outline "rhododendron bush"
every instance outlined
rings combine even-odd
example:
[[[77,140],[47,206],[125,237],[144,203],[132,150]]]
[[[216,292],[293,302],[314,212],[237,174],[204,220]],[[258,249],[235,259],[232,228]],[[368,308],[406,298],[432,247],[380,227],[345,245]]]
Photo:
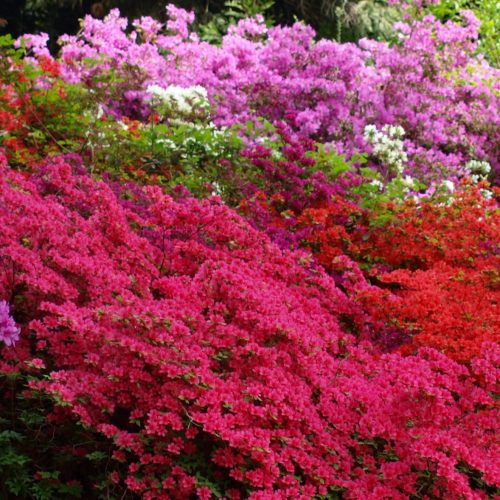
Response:
[[[316,39],[307,25],[267,28],[262,18],[244,20],[231,28],[219,47],[201,41],[189,29],[193,15],[169,5],[166,26],[147,17],[135,21],[131,30],[115,10],[103,22],[87,17],[78,36],[63,36],[60,55],[49,54],[44,34],[0,42],[0,498],[288,499],[495,498],[500,495],[498,382],[500,370],[498,291],[499,248],[498,171],[498,72],[474,54],[478,21],[465,12],[465,25],[441,24],[430,17],[399,24],[399,38],[390,44],[366,39],[355,45]]]
[[[359,270],[352,296],[366,305],[375,319],[383,320],[388,329],[398,333],[403,352],[412,352],[420,346],[431,346],[460,361],[466,362],[479,353],[484,341],[498,341],[500,329],[497,307],[499,298],[498,277],[498,258],[499,212],[496,202],[484,199],[478,188],[466,186],[445,204],[424,200],[418,203],[411,201],[402,206],[392,205],[385,208],[389,220],[383,227],[370,225],[376,214],[361,210],[353,204],[339,201],[320,208],[308,208],[296,221],[303,232],[305,228],[310,228],[305,244],[316,252],[316,259],[334,274],[345,269],[344,252],[357,260],[374,286],[368,287]]]
[[[112,67],[120,81],[108,89],[107,108],[110,112],[143,118],[149,114],[150,88],[168,88],[171,84],[186,87],[202,84],[215,108],[213,119],[219,124],[241,123],[263,115],[272,121],[285,121],[294,131],[332,144],[338,153],[351,153],[370,149],[363,138],[364,127],[369,124],[399,124],[406,130],[405,146],[409,157],[408,171],[428,181],[462,175],[464,164],[470,160],[488,161],[498,171],[498,128],[498,71],[473,55],[477,37],[478,20],[469,12],[464,12],[466,27],[450,22],[443,25],[430,16],[421,20],[399,25],[400,40],[391,46],[381,42],[362,40],[358,46],[325,40],[315,42],[313,29],[298,23],[290,27],[267,28],[261,19],[243,21],[231,28],[219,48],[200,41],[195,33],[189,34],[189,25],[194,19],[193,15],[171,5],[166,8],[169,19],[165,26],[149,18],[136,20],[130,33],[126,32],[128,22],[115,9],[102,21],[87,17],[78,36],[61,36],[61,72],[67,81],[88,83],[98,88],[101,75]],[[47,58],[46,38],[31,35],[24,38],[25,48],[38,57]],[[93,58],[101,62],[88,64]]]
[[[19,363],[41,358],[47,366],[49,378],[31,378],[30,389],[48,391],[62,406],[56,418],[73,415],[82,423],[114,440],[114,459],[130,461],[124,477],[112,476],[146,497],[184,497],[196,491],[203,496],[203,481],[218,481],[224,495],[260,498],[312,496],[340,490],[353,499],[368,495],[404,497],[422,490],[438,494],[473,495],[465,471],[480,473],[487,484],[498,482],[498,470],[488,457],[495,453],[495,405],[489,391],[493,389],[496,349],[491,343],[468,369],[433,351],[423,351],[415,358],[392,354],[380,355],[367,344],[358,344],[344,324],[350,322],[354,330],[362,329],[350,300],[320,268],[313,267],[304,254],[281,251],[216,199],[200,202],[190,199],[175,201],[155,188],[144,188],[127,204],[106,185],[92,181],[72,160],[56,159],[44,163],[28,181],[2,165],[2,296],[8,298],[23,329],[16,351],[4,350],[3,371],[22,370]],[[200,456],[207,463],[193,476],[193,468]]]

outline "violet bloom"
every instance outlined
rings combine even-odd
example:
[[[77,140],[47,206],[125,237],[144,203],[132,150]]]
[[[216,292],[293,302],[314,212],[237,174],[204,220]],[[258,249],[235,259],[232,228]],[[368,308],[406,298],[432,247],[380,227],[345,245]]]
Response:
[[[15,342],[19,340],[20,329],[16,325],[14,320],[10,314],[8,302],[4,301],[0,301],[0,341],[3,341],[8,347],[13,346]]]

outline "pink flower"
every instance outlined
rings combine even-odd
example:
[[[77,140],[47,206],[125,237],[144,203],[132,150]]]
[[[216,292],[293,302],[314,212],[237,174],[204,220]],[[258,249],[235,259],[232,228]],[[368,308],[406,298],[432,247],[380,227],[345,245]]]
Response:
[[[12,346],[19,340],[19,336],[20,330],[16,325],[14,319],[11,317],[8,303],[5,301],[0,301],[0,340],[4,342],[8,347]]]
[[[28,365],[29,366],[33,368],[42,369],[46,367],[46,366],[43,360],[39,358],[32,358],[31,360],[26,362]]]
[[[212,499],[212,493],[210,489],[208,487],[204,486],[203,487],[197,488],[196,493],[197,491],[198,498],[201,500],[209,500],[211,497]]]

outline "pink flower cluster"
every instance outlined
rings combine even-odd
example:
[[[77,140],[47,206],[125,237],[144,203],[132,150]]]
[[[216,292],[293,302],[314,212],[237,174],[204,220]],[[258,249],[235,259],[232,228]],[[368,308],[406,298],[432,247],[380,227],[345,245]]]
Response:
[[[76,418],[115,442],[114,464],[126,461],[129,470],[121,479],[118,466],[112,479],[145,498],[208,498],[206,482],[216,482],[226,498],[310,498],[342,491],[345,498],[408,498],[416,493],[439,498],[487,498],[468,478],[479,476],[486,485],[500,484],[500,467],[492,458],[500,453],[495,433],[500,412],[491,394],[497,389],[500,352],[495,344],[486,344],[468,368],[431,349],[423,349],[414,357],[380,353],[371,345],[357,342],[353,333],[363,333],[364,319],[349,299],[323,270],[312,265],[306,253],[282,251],[216,198],[199,201],[190,198],[176,201],[153,186],[115,193],[104,182],[96,182],[82,172],[77,159],[53,157],[27,177],[10,169],[0,158],[0,253],[9,266],[0,267],[0,296],[17,296],[16,309],[32,335],[31,342],[21,338],[18,350],[51,362],[50,378],[31,382],[32,387],[46,391],[68,406],[58,409],[57,418]],[[14,362],[13,354],[6,352],[0,368]],[[207,464],[193,472],[192,463]]]
[[[80,35],[61,37],[61,71],[68,81],[92,83],[92,77],[113,66],[127,83],[120,104],[122,112],[126,112],[128,99],[147,98],[147,85],[204,85],[214,108],[214,120],[220,124],[242,123],[260,116],[275,122],[284,121],[295,132],[333,145],[337,152],[349,154],[370,149],[363,137],[364,126],[372,123],[380,127],[386,124],[402,125],[406,132],[404,145],[409,157],[406,173],[427,181],[463,175],[463,165],[470,159],[489,161],[497,173],[500,166],[498,159],[500,120],[498,101],[499,72],[473,54],[476,45],[478,21],[471,13],[465,14],[468,25],[464,27],[450,22],[443,25],[429,15],[420,21],[399,24],[400,40],[393,45],[367,40],[360,41],[359,46],[326,40],[315,41],[313,29],[298,23],[290,27],[266,28],[261,20],[246,20],[232,28],[219,47],[202,42],[187,29],[194,17],[183,10],[167,6],[169,20],[165,27],[148,17],[133,22],[134,30],[126,32],[127,22],[115,9],[102,21],[86,17]],[[101,60],[103,64],[87,66],[88,58]]]
[[[15,321],[10,315],[10,311],[8,303],[5,301],[0,301],[0,341],[4,342],[5,345],[10,347],[16,343],[19,339],[20,329],[16,325]]]

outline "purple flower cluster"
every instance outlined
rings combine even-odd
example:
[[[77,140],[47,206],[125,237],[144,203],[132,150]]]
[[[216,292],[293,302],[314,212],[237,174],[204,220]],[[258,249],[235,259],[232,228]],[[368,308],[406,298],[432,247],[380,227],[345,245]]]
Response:
[[[6,301],[0,301],[0,341],[2,341],[8,346],[13,346],[19,339],[20,329],[16,325],[15,321],[10,314],[9,306]]]
[[[261,18],[247,19],[232,27],[219,47],[200,41],[196,34],[189,31],[194,15],[170,5],[166,7],[167,25],[146,17],[136,20],[131,31],[127,31],[128,22],[115,8],[103,21],[86,16],[79,36],[61,36],[61,75],[69,82],[90,82],[112,67],[126,84],[115,90],[105,108],[116,114],[142,119],[148,118],[148,86],[203,86],[213,107],[212,118],[217,125],[241,124],[261,116],[276,124],[283,122],[301,136],[329,144],[337,153],[349,156],[356,152],[370,152],[363,135],[366,126],[401,126],[405,131],[404,148],[408,158],[404,173],[430,184],[446,179],[456,182],[465,174],[464,165],[470,161],[485,161],[491,165],[491,178],[500,175],[498,156],[498,131],[500,120],[498,109],[499,71],[474,55],[478,38],[478,21],[470,11],[462,13],[464,25],[453,23],[442,24],[432,16],[397,24],[398,42],[391,44],[364,39],[357,44],[341,44],[328,40],[316,40],[313,29],[298,23],[290,27],[267,28]],[[26,38],[30,48],[44,39]],[[100,64],[85,64],[90,59],[100,60]]]

